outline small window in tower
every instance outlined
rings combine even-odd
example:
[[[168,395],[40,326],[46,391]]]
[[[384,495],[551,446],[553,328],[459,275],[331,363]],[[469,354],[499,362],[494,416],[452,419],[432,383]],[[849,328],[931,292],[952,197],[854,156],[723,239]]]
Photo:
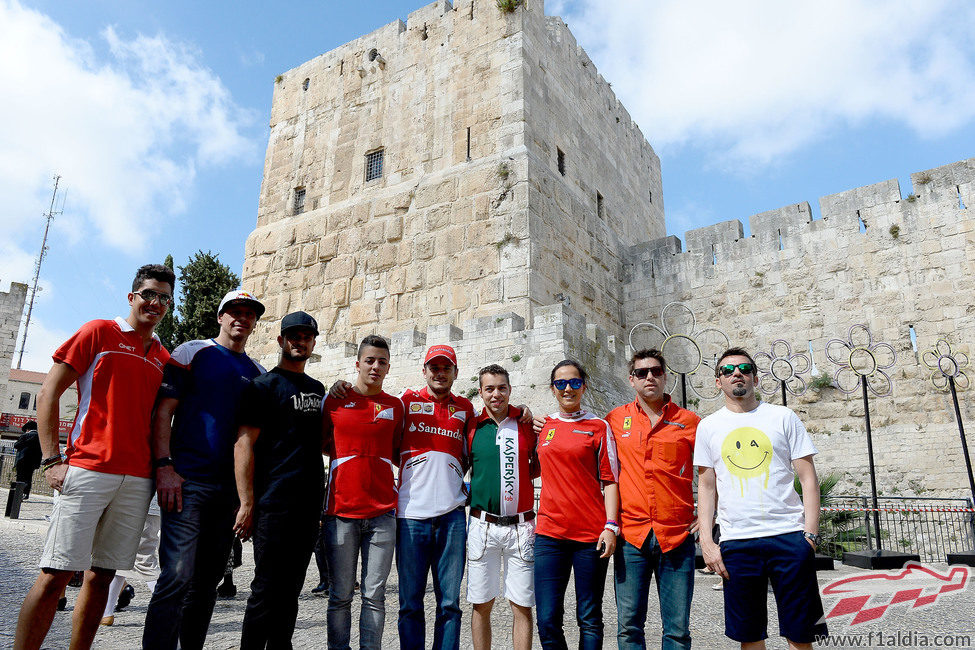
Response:
[[[309,87],[310,82],[310,78],[306,78],[303,82],[302,87],[304,91],[307,91]]]
[[[19,405],[19,410],[25,410],[29,409],[30,405],[30,401],[31,395],[29,392],[23,392],[20,394]]]
[[[365,181],[368,182],[379,179],[383,176],[384,149],[378,149],[378,150],[367,153],[365,159]]]
[[[559,172],[562,176],[566,176],[565,159],[565,155],[562,150],[557,148],[557,167]]]
[[[305,208],[305,196],[306,192],[305,188],[301,187],[295,189],[294,193],[293,210],[293,214],[297,215],[303,212]]]
[[[380,56],[378,50],[374,48],[370,50],[368,57],[370,62],[374,61]]]
[[[596,192],[596,207],[597,215],[600,219],[605,218],[604,199],[600,192]]]

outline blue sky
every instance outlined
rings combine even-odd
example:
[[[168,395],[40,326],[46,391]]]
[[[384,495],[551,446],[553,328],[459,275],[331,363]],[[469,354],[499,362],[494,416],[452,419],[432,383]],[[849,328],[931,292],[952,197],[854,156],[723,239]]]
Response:
[[[54,221],[24,361],[25,369],[47,370],[51,351],[86,319],[124,314],[126,289],[136,266],[173,254],[178,265],[198,249],[213,250],[239,274],[245,240],[255,223],[274,76],[419,8],[418,2],[379,0],[369,3],[307,2],[81,2],[0,0],[0,121],[0,224],[9,236],[0,241],[0,291],[12,280],[28,282],[39,245],[54,172],[61,173],[65,212]],[[819,196],[896,177],[907,195],[909,173],[975,156],[975,4],[963,0],[922,2],[849,0],[816,3],[548,0],[547,14],[562,15],[661,157],[668,232],[680,236],[689,228],[749,215],[806,200],[817,214]]]

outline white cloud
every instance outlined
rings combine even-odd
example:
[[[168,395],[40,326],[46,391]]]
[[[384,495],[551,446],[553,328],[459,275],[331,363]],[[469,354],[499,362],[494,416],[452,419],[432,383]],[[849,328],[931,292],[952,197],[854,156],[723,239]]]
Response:
[[[61,173],[70,192],[71,227],[76,237],[91,238],[135,255],[163,225],[161,220],[184,209],[198,166],[223,163],[256,152],[255,143],[243,134],[255,116],[237,107],[219,78],[199,62],[199,55],[190,47],[159,36],[124,39],[111,27],[101,33],[110,56],[99,59],[92,44],[72,38],[49,17],[6,0],[0,0],[0,87],[6,88],[0,113],[0,193],[6,200],[0,211],[0,226],[7,232],[19,233],[24,240],[39,239],[41,218],[36,206],[47,205],[53,171]]]
[[[604,0],[549,2],[548,13],[562,16],[654,145],[662,149],[689,144],[714,151],[724,160],[762,166],[795,151],[841,125],[863,126],[880,119],[902,123],[923,137],[940,136],[974,120],[975,108],[975,4],[948,0],[881,2],[874,0],[828,0],[812,3],[770,2],[762,0],[685,2],[681,0],[611,2]]]
[[[52,353],[74,332],[49,328],[42,321],[32,319],[28,335],[27,346],[24,352],[21,369],[42,372],[47,372],[52,366]],[[12,367],[17,368],[17,358],[19,354],[23,331],[18,332],[16,353],[12,361]]]

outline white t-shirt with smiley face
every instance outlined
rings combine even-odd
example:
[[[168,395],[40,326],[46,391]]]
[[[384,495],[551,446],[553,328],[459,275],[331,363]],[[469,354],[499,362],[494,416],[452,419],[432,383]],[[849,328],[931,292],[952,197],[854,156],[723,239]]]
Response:
[[[817,450],[799,418],[791,409],[763,402],[756,409],[745,413],[732,412],[725,407],[701,420],[698,426],[694,455],[695,466],[711,467],[715,469],[718,497],[718,520],[721,530],[721,540],[745,539],[769,536],[803,530],[804,518],[802,503],[793,486],[794,475],[792,460],[816,454]]]

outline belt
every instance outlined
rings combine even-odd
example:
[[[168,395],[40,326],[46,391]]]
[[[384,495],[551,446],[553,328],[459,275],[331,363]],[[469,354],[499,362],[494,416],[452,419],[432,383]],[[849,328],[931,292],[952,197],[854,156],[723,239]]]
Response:
[[[505,516],[500,516],[484,512],[475,508],[471,508],[470,513],[472,517],[477,518],[487,523],[501,525],[514,525],[533,520],[537,514],[532,510],[513,515]]]

